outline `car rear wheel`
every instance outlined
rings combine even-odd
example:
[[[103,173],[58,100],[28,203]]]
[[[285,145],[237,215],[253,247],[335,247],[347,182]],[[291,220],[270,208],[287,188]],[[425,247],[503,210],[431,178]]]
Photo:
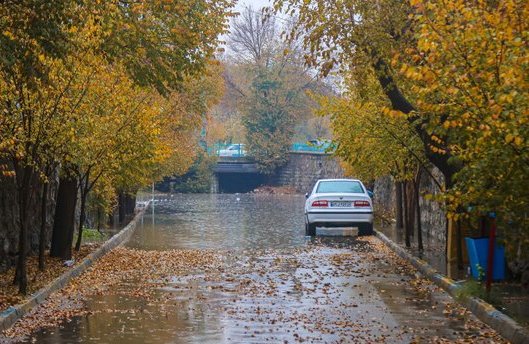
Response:
[[[305,225],[305,232],[307,236],[315,236],[316,232],[316,226],[315,224],[307,223]]]
[[[368,224],[363,224],[359,229],[359,235],[374,235],[373,226],[373,224],[371,223],[366,223]]]

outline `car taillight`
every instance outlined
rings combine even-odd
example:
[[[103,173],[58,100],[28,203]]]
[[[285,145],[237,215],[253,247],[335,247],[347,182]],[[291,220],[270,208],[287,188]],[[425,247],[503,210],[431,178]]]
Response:
[[[317,200],[312,203],[312,207],[328,207],[328,201],[326,200]]]
[[[362,200],[357,200],[359,201],[354,201],[354,206],[357,207],[370,207],[370,203],[368,201]]]

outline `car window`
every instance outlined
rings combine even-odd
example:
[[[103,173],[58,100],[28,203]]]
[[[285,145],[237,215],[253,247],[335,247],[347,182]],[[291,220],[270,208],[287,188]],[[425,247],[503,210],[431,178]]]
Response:
[[[317,188],[316,193],[365,193],[359,181],[323,181],[319,183]]]

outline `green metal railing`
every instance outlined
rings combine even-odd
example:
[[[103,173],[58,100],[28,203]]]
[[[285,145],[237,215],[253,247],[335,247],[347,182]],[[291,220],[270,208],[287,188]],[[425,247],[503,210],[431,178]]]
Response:
[[[226,143],[216,143],[212,146],[208,147],[207,151],[209,155],[215,155],[221,157],[226,157],[237,158],[248,157],[245,144],[235,143],[230,144]],[[321,143],[312,143],[308,142],[296,142],[291,145],[290,150],[292,152],[300,152],[319,153],[323,154],[327,153],[331,153],[334,149],[332,142],[328,141]]]
[[[333,147],[331,142],[326,142],[318,144],[309,143],[297,142],[292,144],[291,149],[292,152],[301,152],[322,153],[329,153],[333,151]]]

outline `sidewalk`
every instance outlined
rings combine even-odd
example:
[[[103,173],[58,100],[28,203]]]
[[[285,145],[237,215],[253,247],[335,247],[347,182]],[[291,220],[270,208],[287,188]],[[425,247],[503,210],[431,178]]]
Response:
[[[445,252],[444,243],[431,237],[428,237],[426,233],[423,234],[423,240],[424,252],[419,252],[417,248],[417,238],[413,236],[410,249],[405,247],[404,236],[403,232],[397,232],[394,227],[377,227],[377,230],[385,235],[389,239],[410,254],[426,262],[439,273],[460,283],[468,278],[466,269],[459,270],[455,263],[448,263]],[[520,283],[509,281],[498,283],[493,284],[493,291],[498,301],[493,306],[500,311],[511,317],[522,326],[529,330],[529,290],[523,289]]]

